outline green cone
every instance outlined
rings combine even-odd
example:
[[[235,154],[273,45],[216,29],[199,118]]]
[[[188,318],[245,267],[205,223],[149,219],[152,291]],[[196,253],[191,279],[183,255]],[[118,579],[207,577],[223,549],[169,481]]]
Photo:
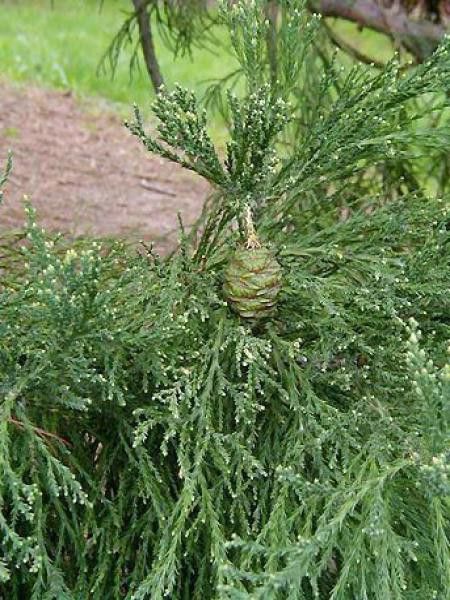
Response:
[[[269,250],[263,246],[249,248],[244,246],[237,249],[228,266],[225,273],[224,294],[233,308],[241,317],[257,319],[268,316],[273,310],[276,304],[278,294],[281,288],[282,273],[280,264]]]

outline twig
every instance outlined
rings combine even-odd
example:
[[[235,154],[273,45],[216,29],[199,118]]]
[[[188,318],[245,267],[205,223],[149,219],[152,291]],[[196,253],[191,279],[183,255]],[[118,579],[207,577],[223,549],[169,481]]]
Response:
[[[56,439],[67,447],[72,447],[69,441],[53,433],[44,430],[36,426],[31,425],[32,429],[39,435],[46,438]],[[19,427],[25,429],[25,424],[21,421],[20,421],[13,417],[9,417],[8,421]]]
[[[144,181],[140,181],[140,186],[146,190],[154,192],[171,197],[176,197],[176,194],[170,191],[165,190],[154,185],[151,185]]]
[[[363,53],[349,44],[338,36],[326,23],[323,23],[329,37],[334,44],[334,45],[360,62],[377,68],[382,69],[386,66],[383,62],[368,56]]]

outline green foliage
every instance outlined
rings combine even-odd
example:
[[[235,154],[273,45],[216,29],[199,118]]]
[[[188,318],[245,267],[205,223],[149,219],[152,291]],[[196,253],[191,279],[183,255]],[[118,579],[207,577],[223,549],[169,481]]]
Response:
[[[47,237],[31,220],[23,251],[24,268],[1,294],[2,466],[1,482],[4,578],[3,591],[7,597],[175,598],[244,597],[310,598],[316,586],[320,597],[353,598],[367,590],[367,598],[432,598],[432,591],[445,598],[449,559],[446,452],[448,447],[448,366],[444,366],[448,332],[448,206],[409,198],[381,209],[373,219],[361,216],[324,232],[281,254],[285,281],[277,317],[254,330],[226,307],[221,292],[222,269],[202,267],[198,257],[180,253],[162,262],[157,257],[132,255],[119,245],[67,248]],[[417,330],[406,344],[404,320],[413,318],[421,323],[425,350],[419,349]]]
[[[19,264],[11,265],[0,290],[0,558],[1,594],[7,598],[175,599],[366,600],[416,600],[449,598],[450,563],[449,428],[450,205],[447,199],[430,195],[423,164],[447,150],[449,133],[444,123],[428,128],[421,100],[445,106],[450,72],[449,41],[445,42],[426,65],[404,74],[394,62],[378,75],[365,67],[341,70],[337,57],[330,62],[317,56],[313,37],[298,35],[290,21],[308,24],[299,3],[286,0],[279,33],[287,49],[302,50],[303,63],[295,67],[285,51],[278,53],[281,78],[272,79],[268,62],[251,48],[260,48],[260,39],[239,54],[249,87],[244,98],[228,97],[232,125],[225,158],[215,149],[208,133],[207,120],[192,94],[178,87],[160,96],[154,105],[159,124],[155,134],[146,134],[139,110],[129,128],[153,151],[206,177],[217,189],[199,224],[189,233],[182,231],[179,250],[163,260],[150,250],[142,254],[119,243],[80,242],[72,247],[37,228],[31,208]],[[250,208],[258,236],[282,267],[281,288],[274,313],[255,322],[242,319],[228,304],[222,287],[240,237],[248,237]],[[242,1],[225,13],[236,40],[245,45],[249,31],[265,37],[263,3]],[[297,83],[307,66],[315,65],[316,91],[301,98]]]
[[[359,204],[367,195],[394,198],[406,192],[427,193],[436,181],[428,174],[428,168],[444,160],[444,149],[449,139],[450,130],[445,118],[429,122],[430,115],[441,114],[446,107],[450,65],[448,40],[422,65],[405,73],[396,60],[391,61],[383,72],[375,72],[362,65],[355,65],[349,71],[334,58],[319,64],[314,39],[318,34],[316,18],[305,24],[305,36],[296,34],[306,19],[301,3],[285,1],[278,35],[279,77],[272,81],[262,42],[266,35],[265,14],[259,2],[236,3],[225,13],[237,56],[247,77],[247,96],[241,100],[229,93],[230,139],[224,164],[221,168],[206,129],[206,113],[197,106],[193,95],[179,87],[155,100],[154,111],[160,122],[158,130],[164,147],[152,136],[146,135],[138,109],[129,129],[144,142],[148,149],[194,170],[220,188],[229,201],[249,196],[254,208],[264,207],[264,226],[283,228],[293,219],[304,218],[306,208],[315,206],[322,214],[321,197],[334,187],[340,202],[349,205]],[[305,94],[304,75],[307,70],[314,72],[306,81],[313,90]]]

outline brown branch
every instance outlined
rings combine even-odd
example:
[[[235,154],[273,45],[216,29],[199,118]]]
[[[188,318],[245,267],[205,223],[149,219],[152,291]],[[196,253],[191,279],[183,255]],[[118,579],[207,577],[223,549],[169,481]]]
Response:
[[[151,26],[150,20],[149,7],[153,4],[153,0],[132,0],[135,9],[136,17],[139,29],[140,40],[144,59],[148,73],[156,94],[164,84],[164,80],[160,68],[157,58]]]
[[[385,6],[374,0],[312,0],[311,5],[314,11],[319,13],[326,17],[339,17],[388,35],[405,46],[417,59],[422,60],[431,54],[447,31],[441,24],[433,23],[425,18],[414,20],[400,4],[399,0],[385,2]]]
[[[69,441],[53,433],[44,430],[36,426],[32,425],[32,429],[39,435],[42,437],[47,438],[55,439],[63,444],[67,447],[72,447]],[[20,421],[13,417],[9,417],[8,421],[21,428],[25,429],[25,424],[21,421]]]

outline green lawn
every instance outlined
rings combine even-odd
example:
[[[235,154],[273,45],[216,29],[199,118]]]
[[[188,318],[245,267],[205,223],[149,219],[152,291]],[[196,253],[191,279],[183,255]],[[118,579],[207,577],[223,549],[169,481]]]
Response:
[[[51,0],[8,0],[0,4],[0,60],[2,73],[16,80],[30,80],[60,88],[71,88],[81,93],[101,96],[120,103],[147,102],[150,94],[150,87],[146,72],[135,73],[131,82],[128,66],[129,53],[122,56],[115,79],[103,74],[98,77],[97,68],[100,59],[112,38],[117,31],[131,5],[130,0],[105,0],[101,9],[99,0],[54,0],[52,9]],[[227,56],[225,65],[223,54],[214,54],[204,51],[195,51],[193,58],[183,57],[174,59],[157,37],[158,53],[163,71],[166,75],[169,84],[176,82],[201,90],[201,80],[219,76],[223,70],[233,66],[233,59]]]
[[[22,0],[0,0],[0,74],[12,80],[22,82],[33,82],[46,86],[73,90],[80,96],[97,96],[112,102],[122,115],[129,114],[133,101],[145,108],[149,106],[153,94],[145,69],[135,73],[130,81],[129,69],[129,50],[122,55],[114,80],[109,73],[98,73],[98,64],[112,38],[119,28],[131,6],[130,0],[104,0],[101,10],[99,0]],[[236,64],[231,55],[219,50],[216,54],[203,50],[195,50],[192,58],[187,56],[174,59],[157,35],[156,43],[162,69],[169,85],[177,82],[202,94],[205,88],[204,80],[220,77],[232,70]],[[354,25],[346,23],[333,24],[348,42],[381,58],[387,57],[392,51],[386,39],[369,32],[359,33]],[[220,142],[224,136],[224,127],[217,115],[212,121],[214,137]],[[226,44],[226,35],[218,31],[219,38]]]
[[[80,96],[97,96],[114,103],[122,114],[128,113],[133,102],[145,107],[149,105],[153,93],[144,67],[140,72],[135,71],[131,80],[129,69],[129,50],[122,55],[116,75],[112,80],[110,73],[98,73],[98,64],[112,38],[119,28],[131,6],[130,0],[105,0],[100,11],[100,0],[53,0],[53,9],[51,0],[0,0],[0,73],[8,79],[21,82],[34,82],[45,86],[73,90]],[[157,37],[156,43],[162,69],[169,85],[178,82],[202,94],[205,88],[204,80],[219,77],[233,68],[235,64],[232,56],[222,53],[216,54],[202,50],[195,50],[192,58],[186,56],[175,59]],[[215,135],[220,137],[223,132],[220,122],[216,120]]]

